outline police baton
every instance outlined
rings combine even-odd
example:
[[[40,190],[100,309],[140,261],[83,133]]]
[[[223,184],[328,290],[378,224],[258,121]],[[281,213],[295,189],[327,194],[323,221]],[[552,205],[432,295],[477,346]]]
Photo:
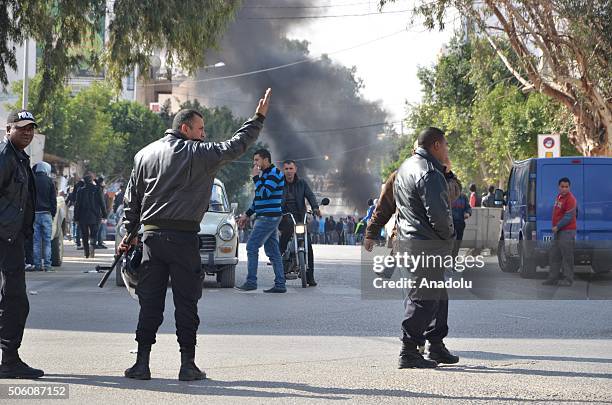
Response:
[[[111,266],[106,272],[98,284],[98,287],[103,288],[108,279],[112,273],[114,269],[118,263],[129,250],[129,248],[124,252],[116,253],[114,256],[114,260]],[[129,246],[132,241],[138,234],[139,229],[140,225],[136,223],[136,225],[128,235],[126,242]],[[100,268],[102,267],[97,267]]]

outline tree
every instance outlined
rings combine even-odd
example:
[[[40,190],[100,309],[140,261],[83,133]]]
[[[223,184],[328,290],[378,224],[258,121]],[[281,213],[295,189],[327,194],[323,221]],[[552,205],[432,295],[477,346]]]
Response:
[[[571,142],[583,155],[612,155],[612,69],[610,65],[612,53],[612,3],[608,0],[486,0],[479,2],[468,0],[420,0],[415,10],[415,15],[424,16],[426,25],[431,29],[444,26],[444,19],[449,9],[457,9],[462,15],[467,27],[475,26],[478,33],[486,38],[506,67],[522,85],[524,90],[535,90],[553,99],[565,107],[573,115],[574,129],[568,134]],[[498,45],[503,38],[508,41],[512,56]],[[395,0],[380,0],[380,7]]]
[[[242,126],[244,119],[234,117],[230,109],[226,107],[222,107],[208,108],[200,104],[197,100],[184,102],[180,107],[182,109],[193,109],[200,112],[204,116],[205,130],[207,136],[206,141],[215,142],[221,142],[230,139],[233,134],[238,128]],[[263,143],[255,142],[239,160],[221,167],[216,176],[224,183],[228,196],[231,201],[238,201],[243,202],[245,198],[241,198],[241,192],[250,179],[252,156],[257,149],[267,147]],[[170,128],[174,115],[169,110],[169,106],[167,103],[162,110],[161,116],[168,128]]]
[[[204,65],[206,52],[215,46],[239,6],[239,0],[218,1],[214,0],[153,0],[144,2],[137,0],[117,0],[110,2],[103,0],[55,0],[49,1],[27,0],[6,0],[0,10],[0,83],[7,85],[6,66],[16,71],[15,44],[21,43],[27,38],[34,38],[41,51],[39,69],[43,73],[37,96],[42,100],[51,95],[74,69],[84,63],[99,71],[103,70],[116,87],[120,87],[121,79],[131,73],[137,64],[143,73],[149,68],[151,55],[158,50],[164,50],[168,65],[178,64],[192,73],[199,67]],[[108,36],[104,38],[105,18],[110,18],[107,30]],[[112,4],[112,9],[107,10],[107,4]]]
[[[445,130],[450,146],[450,154],[454,171],[464,183],[474,182],[481,185],[500,184],[506,179],[513,161],[535,156],[537,135],[542,133],[561,132],[566,120],[562,107],[555,101],[540,93],[523,93],[519,82],[509,73],[494,52],[482,38],[471,38],[468,42],[458,34],[450,42],[434,66],[420,68],[418,74],[423,90],[423,101],[410,110],[406,124],[412,131],[406,146],[400,153],[397,160],[386,169],[386,174],[398,167],[412,152],[414,140],[419,131],[428,126],[436,126]],[[576,154],[576,150],[571,146],[565,134],[562,142],[564,155]]]

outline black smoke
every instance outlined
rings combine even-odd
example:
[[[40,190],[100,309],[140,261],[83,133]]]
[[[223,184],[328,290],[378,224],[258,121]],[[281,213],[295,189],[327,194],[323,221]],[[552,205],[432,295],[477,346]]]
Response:
[[[316,174],[327,174],[332,188],[342,191],[346,199],[356,208],[363,209],[368,199],[378,194],[380,182],[377,172],[370,173],[367,158],[371,156],[379,135],[383,130],[383,125],[363,127],[370,124],[385,122],[387,115],[380,105],[363,99],[358,91],[362,83],[355,76],[355,70],[332,62],[329,58],[325,57],[318,61],[299,64],[285,68],[244,77],[196,83],[195,93],[208,105],[227,105],[239,116],[250,116],[267,86],[273,89],[272,103],[261,140],[270,146],[273,158],[277,162],[286,159],[298,160],[301,172]],[[223,39],[218,53],[208,55],[208,62],[223,61],[226,66],[219,69],[211,69],[199,75],[200,79],[225,76],[282,65],[309,58],[308,43],[287,40],[287,32],[297,24],[308,24],[308,19],[267,19],[271,17],[310,15],[321,12],[311,8],[300,9],[295,6],[312,6],[312,2],[291,1],[264,3],[246,2]],[[294,8],[281,9],[259,8],[263,4],[286,5]],[[328,131],[342,128],[355,128],[339,131]]]

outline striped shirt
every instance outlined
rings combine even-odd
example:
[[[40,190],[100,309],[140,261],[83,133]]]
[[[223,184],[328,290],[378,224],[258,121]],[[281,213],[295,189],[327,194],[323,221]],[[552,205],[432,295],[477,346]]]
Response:
[[[257,217],[278,217],[282,215],[282,211],[281,207],[283,198],[283,191],[285,184],[284,176],[283,172],[273,165],[262,172],[260,176],[254,176],[253,180],[255,187],[255,195],[253,203],[245,215],[249,216],[256,212]]]

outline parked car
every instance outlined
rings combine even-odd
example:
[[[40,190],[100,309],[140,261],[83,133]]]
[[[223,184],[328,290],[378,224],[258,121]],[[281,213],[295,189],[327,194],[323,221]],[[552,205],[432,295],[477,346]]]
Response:
[[[500,189],[496,190],[496,200],[503,204],[503,216],[498,249],[498,259],[501,270],[505,272],[519,272],[522,277],[528,278],[534,276],[538,266],[544,267],[548,266],[548,251],[553,237],[551,220],[554,200],[558,194],[558,180],[565,176],[571,180],[570,188],[577,201],[577,232],[575,248],[575,264],[590,264],[594,272],[606,272],[612,270],[612,180],[612,158],[598,157],[562,157],[530,159],[514,163],[510,173],[506,192]]]
[[[52,224],[51,257],[51,264],[56,267],[61,266],[63,259],[63,253],[64,249],[63,242],[64,232],[66,224],[66,206],[64,197],[60,196],[56,196],[57,204],[57,208],[55,218],[54,216]]]
[[[232,288],[235,284],[235,269],[238,262],[238,239],[237,224],[235,219],[236,203],[229,204],[224,184],[216,178],[213,185],[208,211],[205,214],[200,224],[200,230],[198,234],[200,242],[200,252],[202,267],[202,279],[207,275],[215,276],[221,288]],[[115,242],[116,248],[125,234],[125,228],[119,223],[117,227]],[[117,266],[116,281],[117,285],[122,286],[123,282],[120,272],[120,265]],[[122,217],[123,208],[121,205],[117,212],[117,219]]]

